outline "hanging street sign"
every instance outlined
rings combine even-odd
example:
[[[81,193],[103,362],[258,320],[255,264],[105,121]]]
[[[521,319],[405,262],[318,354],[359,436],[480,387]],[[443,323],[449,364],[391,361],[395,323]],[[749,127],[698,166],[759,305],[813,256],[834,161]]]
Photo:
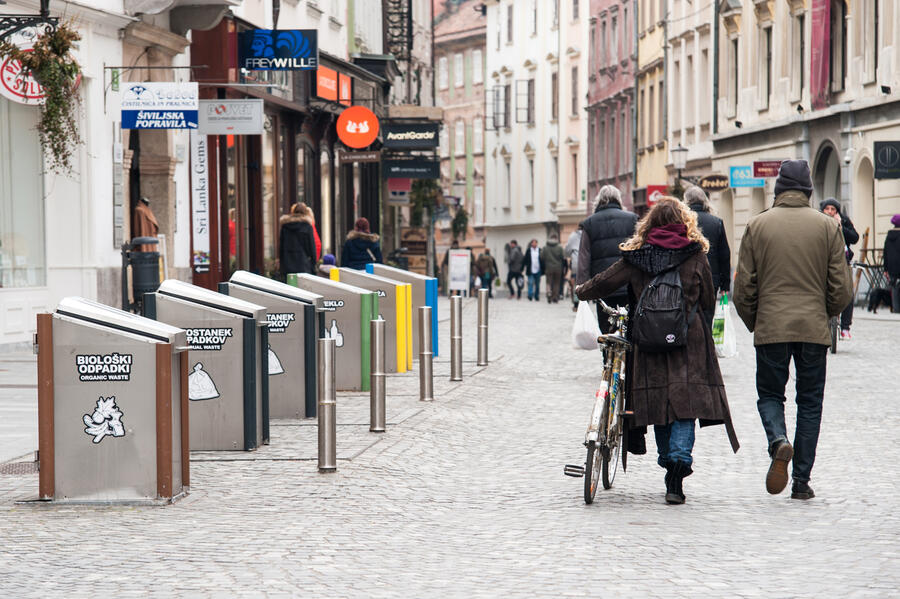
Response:
[[[340,150],[338,153],[338,158],[339,164],[364,163],[370,163],[379,162],[381,159],[381,150],[367,151],[352,151]]]
[[[379,130],[379,122],[377,116],[369,109],[363,106],[352,106],[342,111],[338,118],[336,127],[340,141],[350,148],[359,149],[368,147],[377,138]]]
[[[208,153],[207,138],[204,134],[192,131],[190,135],[191,155],[191,200],[192,222],[192,267],[196,273],[208,272],[210,268],[210,243],[209,226],[210,228]]]
[[[753,177],[760,178],[773,178],[778,177],[782,160],[766,160],[764,161],[753,161]]]
[[[900,179],[900,141],[885,141],[881,142],[874,142],[874,146],[873,150],[875,162],[875,167],[874,178],[879,179]]]
[[[761,178],[753,178],[752,166],[732,166],[730,169],[730,179],[729,183],[731,188],[742,187],[765,187],[765,180]]]
[[[440,177],[440,165],[439,161],[435,160],[415,158],[406,160],[384,160],[382,170],[384,178],[436,179]]]
[[[208,135],[259,135],[263,134],[264,114],[264,99],[243,99],[239,100],[199,100],[199,119],[198,128],[201,133]]]
[[[238,33],[239,68],[250,70],[315,70],[318,66],[317,30],[283,30],[251,29]]]
[[[46,95],[41,85],[36,81],[32,75],[26,75],[23,71],[21,63],[6,56],[0,56],[0,95],[14,102],[22,104],[38,105],[43,104]],[[33,28],[27,28],[11,36],[8,41],[26,52],[31,51],[37,36],[37,30]]]
[[[666,196],[667,189],[667,185],[648,185],[646,189],[647,197],[647,206],[651,207],[657,203],[662,197]]]
[[[196,129],[198,125],[198,82],[143,82],[126,84],[122,93],[121,114],[123,129]]]
[[[700,188],[707,192],[716,191],[720,191],[728,188],[729,184],[729,179],[727,176],[719,174],[711,174],[700,179],[699,184]]]
[[[383,128],[383,140],[385,148],[394,149],[431,149],[439,146],[439,137],[440,123],[408,124],[386,123]]]

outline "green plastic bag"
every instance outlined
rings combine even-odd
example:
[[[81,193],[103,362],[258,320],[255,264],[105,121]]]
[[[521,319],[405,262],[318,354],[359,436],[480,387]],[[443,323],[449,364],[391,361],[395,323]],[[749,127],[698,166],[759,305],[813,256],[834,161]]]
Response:
[[[725,340],[725,321],[728,304],[728,298],[727,294],[723,294],[721,299],[716,307],[712,327],[712,336],[717,349],[720,349]]]

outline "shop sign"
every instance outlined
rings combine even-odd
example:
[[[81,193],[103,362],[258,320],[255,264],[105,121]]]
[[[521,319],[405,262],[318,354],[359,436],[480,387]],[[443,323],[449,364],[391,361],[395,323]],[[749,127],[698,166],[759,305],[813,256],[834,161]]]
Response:
[[[409,205],[410,201],[409,195],[411,190],[412,179],[408,178],[387,178],[388,196],[387,205],[398,206]]]
[[[431,149],[439,146],[439,132],[440,124],[436,123],[420,124],[401,124],[391,123],[384,126],[384,134],[383,139],[385,148],[396,149]]]
[[[727,189],[729,185],[729,180],[727,176],[719,174],[713,174],[711,175],[707,175],[700,179],[699,186],[705,191],[709,192]]]
[[[318,67],[316,74],[316,95],[321,98],[327,100],[334,101],[338,101],[338,73],[332,69],[325,67]]]
[[[243,99],[241,100],[199,100],[199,117],[198,130],[205,135],[259,135],[263,134],[264,112],[264,99]]]
[[[282,30],[252,29],[239,33],[239,67],[248,70],[314,70],[318,68],[317,30]]]
[[[360,149],[368,147],[377,137],[379,130],[379,121],[375,114],[365,106],[352,106],[342,111],[337,121],[337,131],[340,141],[350,148]]]
[[[381,151],[348,151],[342,150],[338,152],[338,160],[340,164],[359,163],[368,163],[379,162],[381,159]]]
[[[383,161],[383,176],[386,178],[393,178],[397,177],[415,179],[436,179],[440,177],[440,164],[438,160],[420,159],[409,159],[407,160],[387,160]]]
[[[874,178],[879,179],[900,179],[900,141],[889,141],[885,142],[874,142],[874,147],[873,151],[875,160],[875,167]]]
[[[191,131],[190,139],[191,143],[191,199],[192,221],[192,267],[194,272],[201,273],[210,272],[209,199],[208,149],[206,135]]]
[[[657,203],[663,197],[667,195],[667,186],[663,185],[648,185],[646,189],[647,206],[651,207]]]
[[[46,94],[40,84],[30,75],[25,75],[20,62],[3,55],[0,59],[0,94],[8,99],[17,103],[34,105],[42,104]],[[28,28],[11,37],[9,42],[28,52],[32,48],[38,32],[33,28]]]
[[[781,160],[767,160],[765,161],[753,161],[753,177],[760,178],[776,178],[780,172]]]
[[[339,76],[339,102],[349,107],[352,103],[352,81],[349,76],[341,73]]]
[[[765,180],[761,178],[753,178],[753,166],[732,166],[730,169],[730,177],[729,184],[731,188],[746,187],[765,187]]]
[[[198,82],[144,82],[128,84],[124,88],[121,106],[122,129],[196,129],[198,125]]]
[[[471,267],[471,255],[470,250],[454,249],[448,250],[449,291],[468,291],[469,287]]]

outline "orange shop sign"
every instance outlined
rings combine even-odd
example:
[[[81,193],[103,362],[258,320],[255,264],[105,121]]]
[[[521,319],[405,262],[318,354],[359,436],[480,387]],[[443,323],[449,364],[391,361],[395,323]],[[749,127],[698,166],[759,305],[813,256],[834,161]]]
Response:
[[[357,149],[368,147],[377,137],[379,130],[379,123],[375,114],[369,109],[363,106],[351,106],[343,111],[340,115],[337,122],[337,132],[339,138],[346,146]]]
[[[351,77],[340,72],[339,77],[339,102],[349,107],[352,103],[352,88]]]
[[[338,73],[334,70],[321,66],[317,68],[316,87],[316,95],[321,98],[333,101],[338,101]]]

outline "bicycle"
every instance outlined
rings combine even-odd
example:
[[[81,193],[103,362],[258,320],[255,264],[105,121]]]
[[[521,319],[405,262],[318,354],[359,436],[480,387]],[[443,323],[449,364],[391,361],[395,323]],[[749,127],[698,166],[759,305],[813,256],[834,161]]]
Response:
[[[625,396],[624,392],[626,355],[633,345],[626,338],[628,318],[628,310],[622,306],[615,310],[601,300],[597,301],[615,328],[612,333],[598,336],[598,340],[604,357],[604,369],[600,386],[595,395],[595,401],[584,442],[587,452],[585,466],[569,465],[564,466],[564,473],[569,476],[584,478],[584,500],[587,505],[592,503],[600,483],[608,490],[613,486],[626,430],[625,421],[631,414],[625,410]]]
[[[831,338],[831,343],[830,352],[835,355],[837,350],[838,337],[840,329],[840,322],[839,317],[834,316],[829,319],[830,332]]]

